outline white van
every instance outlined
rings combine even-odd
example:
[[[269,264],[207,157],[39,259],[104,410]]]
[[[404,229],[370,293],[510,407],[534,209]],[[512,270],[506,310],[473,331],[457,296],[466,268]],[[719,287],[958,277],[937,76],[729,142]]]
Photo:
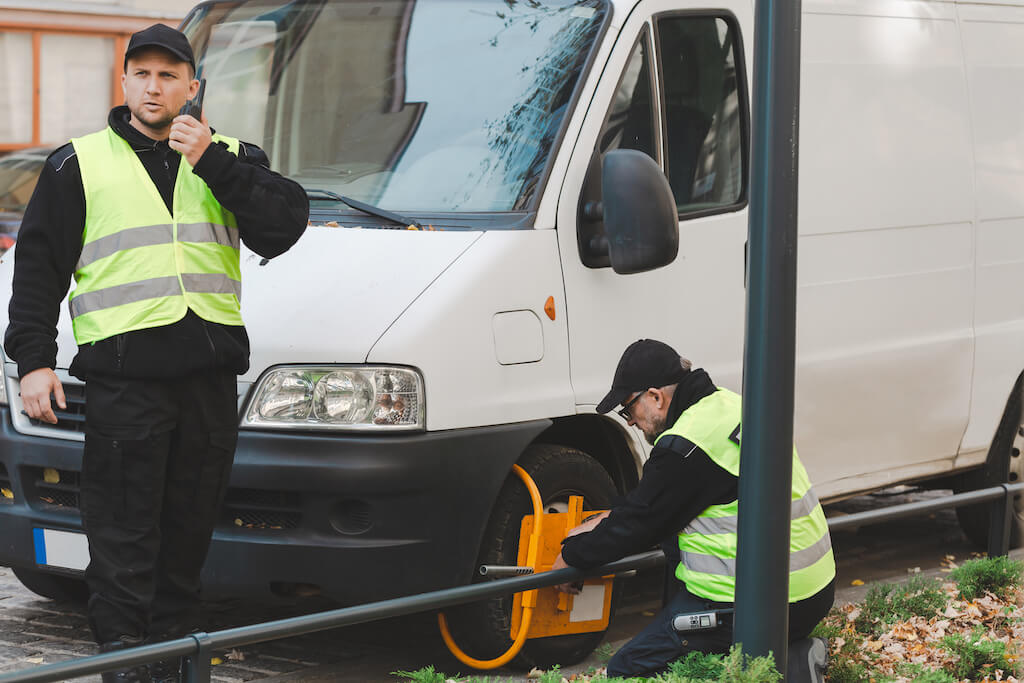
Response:
[[[184,22],[208,81],[206,113],[215,127],[265,148],[277,170],[301,182],[312,195],[311,227],[293,250],[268,262],[243,249],[243,312],[253,344],[251,369],[238,383],[241,434],[229,492],[202,579],[209,593],[266,596],[318,591],[350,604],[469,583],[480,563],[512,564],[527,496],[509,470],[517,462],[532,472],[551,507],[580,492],[596,508],[635,485],[649,448],[638,431],[595,411],[624,347],[641,336],[667,341],[724,387],[740,390],[744,318],[753,2],[669,0],[216,0],[199,5]],[[902,482],[961,488],[1022,475],[1019,436],[1024,335],[1024,3],[909,0],[804,0],[802,53],[796,441],[820,497],[826,501]],[[75,351],[66,312],[60,327],[58,368],[71,400],[56,426],[31,424],[20,410],[16,365],[5,362],[6,402],[0,433],[0,560],[41,595],[73,591],[87,559],[77,510],[84,393],[65,372]],[[510,600],[495,600],[454,614],[457,636],[477,658],[504,649]],[[531,644],[533,657],[566,662],[594,644],[601,634]],[[402,214],[393,220],[352,208],[340,196]],[[965,528],[984,537],[984,514],[965,512]],[[676,208],[668,221],[637,220],[667,203]],[[12,268],[7,254],[0,294],[6,300]]]

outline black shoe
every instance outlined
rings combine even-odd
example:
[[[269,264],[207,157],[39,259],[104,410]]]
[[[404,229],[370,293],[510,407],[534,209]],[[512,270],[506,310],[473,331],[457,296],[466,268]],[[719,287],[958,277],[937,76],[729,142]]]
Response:
[[[807,638],[789,644],[788,662],[786,679],[787,683],[821,683],[825,680],[823,675],[827,667],[828,659],[828,645],[826,640],[822,638]]]
[[[143,665],[127,669],[122,669],[101,673],[102,683],[151,683],[151,678],[147,667]],[[100,652],[104,653],[137,646],[143,642],[140,638],[122,636],[119,640],[102,643],[99,647]]]
[[[157,661],[148,665],[149,674],[153,683],[181,683],[183,676],[182,668],[183,662],[181,657]],[[150,636],[145,640],[146,644],[152,644],[182,638],[185,634],[166,633]]]

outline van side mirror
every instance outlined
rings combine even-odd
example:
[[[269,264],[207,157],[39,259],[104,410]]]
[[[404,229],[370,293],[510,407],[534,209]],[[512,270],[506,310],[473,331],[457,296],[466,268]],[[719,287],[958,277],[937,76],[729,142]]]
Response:
[[[606,153],[602,166],[601,190],[603,209],[603,220],[611,266],[616,273],[627,274],[652,270],[669,264],[677,257],[679,243],[678,214],[674,197],[667,179],[655,161],[645,153],[636,150],[618,149]]]

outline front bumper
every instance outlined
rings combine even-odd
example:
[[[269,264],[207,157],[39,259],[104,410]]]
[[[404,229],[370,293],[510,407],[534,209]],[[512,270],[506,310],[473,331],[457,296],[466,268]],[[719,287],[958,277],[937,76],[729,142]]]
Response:
[[[334,435],[241,431],[228,492],[201,577],[207,596],[261,596],[312,586],[345,604],[356,604],[469,583],[484,529],[500,486],[525,447],[550,424],[548,420],[411,435]],[[59,571],[36,564],[33,529],[81,530],[76,494],[82,447],[80,442],[25,435],[13,430],[8,409],[4,407],[0,424],[0,487],[9,489],[14,498],[0,498],[0,565]]]

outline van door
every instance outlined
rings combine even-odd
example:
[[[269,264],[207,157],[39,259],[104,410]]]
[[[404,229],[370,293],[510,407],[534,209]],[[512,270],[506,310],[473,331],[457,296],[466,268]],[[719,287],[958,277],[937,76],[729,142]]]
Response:
[[[558,231],[565,280],[570,341],[571,375],[577,404],[583,410],[595,405],[609,388],[614,368],[624,347],[641,336],[662,340],[710,371],[717,384],[739,391],[744,317],[744,247],[746,235],[748,104],[743,39],[752,18],[750,2],[727,0],[714,10],[680,10],[678,2],[642,1],[624,23],[589,108],[562,191],[558,212]],[[594,185],[594,159],[614,148],[638,149],[652,156],[667,173],[679,210],[680,247],[677,259],[666,267],[640,274],[618,275],[577,238],[593,228],[579,197]]]

